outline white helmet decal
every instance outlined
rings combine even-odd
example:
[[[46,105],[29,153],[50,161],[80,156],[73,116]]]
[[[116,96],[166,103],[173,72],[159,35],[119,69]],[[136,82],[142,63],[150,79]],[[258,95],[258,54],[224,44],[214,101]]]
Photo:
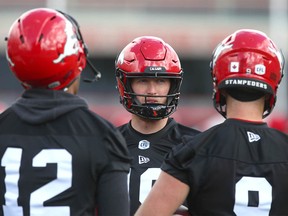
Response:
[[[52,61],[57,64],[57,63],[61,62],[64,58],[71,55],[76,54],[79,52],[79,43],[76,35],[74,31],[73,32],[73,27],[71,22],[67,20],[66,19],[66,23],[65,32],[67,36],[66,41],[64,48],[64,52],[62,54],[58,55],[60,56],[56,59]]]

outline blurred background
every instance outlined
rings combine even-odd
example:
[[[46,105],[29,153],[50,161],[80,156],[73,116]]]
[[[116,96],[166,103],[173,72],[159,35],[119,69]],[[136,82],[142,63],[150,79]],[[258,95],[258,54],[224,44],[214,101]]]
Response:
[[[252,28],[266,32],[282,50],[286,58],[288,49],[287,41],[288,35],[287,0],[148,0],[142,1],[134,0],[20,0],[0,0],[0,84],[0,111],[2,111],[19,97],[24,90],[9,70],[5,56],[5,38],[8,34],[9,29],[13,22],[23,13],[30,9],[41,7],[47,7],[61,10],[73,16],[79,22],[81,31],[90,53],[90,58],[95,66],[101,71],[102,77],[100,81],[90,84],[82,82],[79,95],[86,98],[91,109],[118,126],[129,121],[130,115],[119,102],[114,73],[114,62],[117,55],[126,45],[136,37],[144,35],[151,35],[161,37],[173,47],[179,55],[184,72],[184,79],[181,91],[180,103],[176,112],[172,116],[182,124],[203,130],[224,120],[214,109],[211,98],[212,94],[212,86],[209,65],[211,54],[217,44],[234,31],[241,28]],[[287,133],[287,82],[288,76],[284,76],[279,90],[277,103],[274,111],[267,119],[269,125]],[[89,67],[84,70],[83,76],[90,76]]]

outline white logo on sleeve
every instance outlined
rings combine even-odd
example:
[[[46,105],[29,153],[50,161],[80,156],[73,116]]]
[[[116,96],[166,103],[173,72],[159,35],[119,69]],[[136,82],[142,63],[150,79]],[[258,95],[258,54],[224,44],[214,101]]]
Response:
[[[257,134],[247,131],[248,138],[249,142],[255,142],[261,139],[261,137]]]
[[[151,160],[147,157],[146,157],[139,155],[138,158],[139,164],[142,164],[147,163]]]

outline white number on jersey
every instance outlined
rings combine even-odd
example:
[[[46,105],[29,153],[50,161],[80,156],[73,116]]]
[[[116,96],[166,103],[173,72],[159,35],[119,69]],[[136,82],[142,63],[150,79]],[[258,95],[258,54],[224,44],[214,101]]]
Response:
[[[268,216],[271,207],[272,197],[272,187],[269,183],[265,178],[255,177],[244,177],[236,184],[235,201],[234,212],[236,215],[255,216],[253,215],[262,216]]]
[[[142,204],[143,203],[151,189],[153,185],[153,181],[156,181],[158,178],[160,174],[161,170],[160,168],[149,168],[141,175],[140,179],[139,200]]]
[[[70,153],[63,149],[47,149],[43,150],[33,158],[33,167],[45,167],[47,163],[57,163],[57,178],[55,179],[31,193],[30,200],[30,215],[33,216],[45,216],[45,215],[62,216],[70,215],[70,210],[68,206],[47,207],[43,206],[44,201],[50,199],[71,187],[72,183],[72,158]],[[23,216],[23,212],[22,207],[18,206],[17,201],[19,194],[18,183],[20,176],[19,172],[21,164],[22,149],[18,148],[13,148],[9,147],[4,154],[1,162],[1,166],[5,167],[5,180],[6,192],[4,196],[5,200],[5,204],[3,208],[4,215],[19,216]]]

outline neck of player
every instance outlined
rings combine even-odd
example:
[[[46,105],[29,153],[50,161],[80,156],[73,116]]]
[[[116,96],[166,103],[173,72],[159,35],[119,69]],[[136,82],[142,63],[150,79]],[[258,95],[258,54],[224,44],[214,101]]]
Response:
[[[154,120],[142,118],[136,115],[132,114],[131,125],[135,130],[143,134],[150,134],[155,133],[159,131],[165,127],[167,123],[168,119],[169,118],[166,118],[158,120]]]
[[[227,96],[226,100],[227,106],[227,119],[230,118],[240,119],[248,121],[262,122],[264,118],[262,118],[264,106],[265,98],[263,97],[257,100],[248,102],[242,102],[235,99],[230,96]]]

